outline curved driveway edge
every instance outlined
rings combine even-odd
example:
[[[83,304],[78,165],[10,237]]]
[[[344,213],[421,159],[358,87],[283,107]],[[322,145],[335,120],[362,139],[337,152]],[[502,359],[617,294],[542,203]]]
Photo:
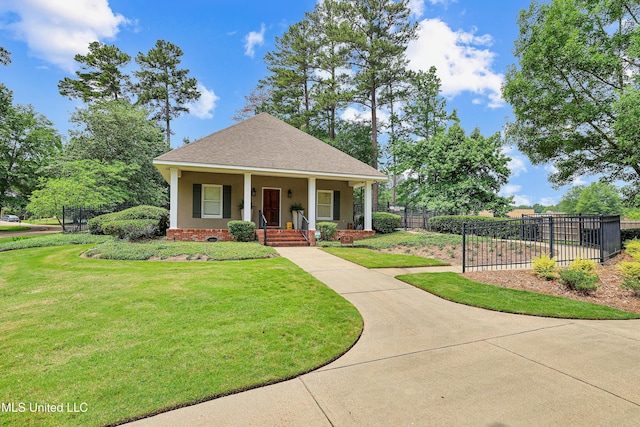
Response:
[[[381,272],[364,268],[328,254],[316,248],[278,248],[279,253],[334,289],[357,307],[364,319],[364,331],[358,343],[345,355],[329,365],[292,380],[165,413],[133,423],[138,426],[188,425],[203,426],[333,426],[444,425],[479,425],[483,426],[540,425],[640,425],[640,321],[584,321],[542,318],[493,312],[449,302],[397,280]]]

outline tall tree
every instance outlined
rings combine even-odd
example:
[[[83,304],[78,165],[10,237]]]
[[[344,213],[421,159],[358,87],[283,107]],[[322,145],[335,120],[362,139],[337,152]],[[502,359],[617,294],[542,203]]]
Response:
[[[169,150],[169,146],[165,141],[161,129],[152,121],[148,120],[149,111],[144,106],[134,106],[126,101],[111,101],[104,103],[94,103],[85,108],[78,109],[72,116],[71,121],[77,127],[70,131],[70,141],[65,147],[65,157],[70,160],[90,159],[108,163],[118,161],[139,167],[139,172],[129,178],[127,183],[128,203],[137,204],[164,205],[167,200],[166,183],[152,163],[153,158]]]
[[[560,211],[570,214],[622,214],[623,208],[619,192],[617,188],[611,184],[602,182],[595,182],[587,186],[580,185],[572,187],[565,194],[558,205]]]
[[[0,148],[0,206],[12,206],[18,208],[23,208],[29,196],[33,190],[37,188],[39,178],[42,174],[42,170],[61,150],[61,138],[49,120],[35,111],[32,106],[13,105],[11,93],[4,86],[0,85]]]
[[[276,37],[276,46],[274,50],[266,54],[264,59],[270,74],[266,79],[266,84],[272,89],[269,104],[269,110],[293,126],[309,132],[311,128],[312,104],[311,93],[314,77],[314,58],[318,45],[309,19],[305,19],[290,26],[282,37]]]
[[[515,121],[507,126],[508,135],[531,160],[534,164],[552,162],[558,170],[549,177],[555,185],[568,184],[581,175],[602,174],[608,180],[622,180],[631,185],[637,195],[640,184],[640,155],[637,125],[640,119],[637,90],[640,71],[640,33],[639,29],[640,3],[636,0],[553,0],[543,3],[534,0],[529,9],[521,12],[518,20],[520,32],[513,51],[519,63],[509,69],[503,91],[504,98],[513,106]]]
[[[235,112],[232,118],[235,121],[243,121],[257,114],[266,110],[266,106],[271,97],[272,90],[263,82],[260,82],[255,88],[253,88],[249,94],[245,96],[245,104]]]
[[[307,14],[307,19],[311,22],[312,30],[315,36],[317,44],[314,55],[315,76],[317,84],[312,89],[317,127],[327,137],[331,140],[336,140],[336,131],[339,119],[337,115],[339,109],[343,108],[353,99],[353,92],[349,83],[350,79],[349,60],[349,46],[343,40],[343,36],[348,30],[349,24],[341,14],[338,1],[333,0],[326,0],[317,3],[312,13]]]
[[[130,88],[130,77],[122,71],[130,61],[131,57],[118,49],[115,45],[107,45],[96,41],[89,44],[89,53],[85,55],[77,54],[74,58],[80,65],[80,70],[76,72],[77,80],[66,77],[57,84],[60,94],[71,99],[76,98],[86,102],[126,99]]]
[[[138,97],[138,102],[151,107],[154,112],[153,119],[159,121],[164,122],[167,144],[170,145],[171,128],[170,124],[171,120],[189,111],[187,104],[199,99],[201,95],[197,88],[197,79],[188,77],[189,69],[178,69],[183,52],[178,46],[163,40],[158,40],[155,46],[145,55],[139,52],[135,59],[141,70],[134,73],[139,80],[135,87]]]
[[[396,160],[393,170],[395,174],[408,176],[400,187],[400,196],[406,199],[417,193],[428,177],[423,174],[427,171],[422,167],[423,160],[428,157],[431,149],[431,140],[445,132],[450,121],[457,122],[457,115],[455,111],[451,114],[446,111],[446,100],[440,95],[441,89],[440,80],[437,76],[435,66],[427,72],[411,72],[408,76],[408,84],[405,104],[403,110],[401,137],[393,141],[390,148]]]
[[[499,132],[485,139],[477,128],[467,137],[463,128],[456,122],[444,133],[439,134],[430,140],[429,149],[422,152],[421,164],[416,166],[415,174],[422,177],[422,181],[414,183],[415,193],[412,198],[426,208],[454,214],[461,212],[477,212],[485,209],[492,210],[500,216],[510,209],[511,198],[498,196],[501,186],[507,183],[510,171],[507,165],[510,159],[502,153],[502,142]]]
[[[344,35],[344,41],[349,44],[352,65],[355,71],[354,82],[357,91],[355,100],[369,108],[371,112],[371,124],[372,128],[371,143],[373,151],[378,153],[378,125],[377,110],[380,106],[378,102],[378,95],[385,82],[384,75],[391,66],[403,66],[406,62],[404,55],[409,41],[415,38],[417,34],[417,24],[409,22],[410,11],[407,0],[345,0],[339,3],[345,18],[350,23],[349,30]],[[378,188],[374,185],[373,198],[374,207],[378,205]],[[378,164],[376,156],[371,166],[378,168]]]

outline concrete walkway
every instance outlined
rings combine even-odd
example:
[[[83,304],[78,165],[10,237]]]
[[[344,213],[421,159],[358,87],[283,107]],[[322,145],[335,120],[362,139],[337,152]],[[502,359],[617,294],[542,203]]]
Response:
[[[482,426],[635,426],[640,424],[640,321],[581,321],[541,318],[493,312],[448,302],[397,280],[382,272],[369,270],[325,253],[316,248],[281,248],[279,252],[341,294],[359,309],[365,323],[362,337],[352,349],[332,364],[292,380],[173,411],[133,423],[137,426],[389,426],[473,425]]]

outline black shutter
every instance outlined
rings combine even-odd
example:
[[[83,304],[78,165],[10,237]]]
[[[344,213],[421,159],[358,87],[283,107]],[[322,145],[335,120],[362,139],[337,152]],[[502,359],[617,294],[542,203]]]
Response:
[[[193,218],[202,218],[201,212],[202,198],[202,184],[193,184]]]
[[[334,191],[333,194],[333,220],[340,220],[340,191]]]
[[[224,185],[223,188],[223,218],[231,218],[231,191],[232,187],[228,185]]]

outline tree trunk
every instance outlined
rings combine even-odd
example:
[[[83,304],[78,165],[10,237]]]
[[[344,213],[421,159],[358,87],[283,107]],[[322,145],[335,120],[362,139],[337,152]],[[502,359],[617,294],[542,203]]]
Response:
[[[375,84],[372,84],[371,93],[371,115],[372,137],[371,135],[373,156],[372,161],[372,166],[376,169],[378,169],[378,155],[377,151],[378,147],[377,136],[377,125],[376,102],[376,89]],[[378,211],[378,182],[375,182],[372,187],[372,199],[373,211],[376,212]]]

